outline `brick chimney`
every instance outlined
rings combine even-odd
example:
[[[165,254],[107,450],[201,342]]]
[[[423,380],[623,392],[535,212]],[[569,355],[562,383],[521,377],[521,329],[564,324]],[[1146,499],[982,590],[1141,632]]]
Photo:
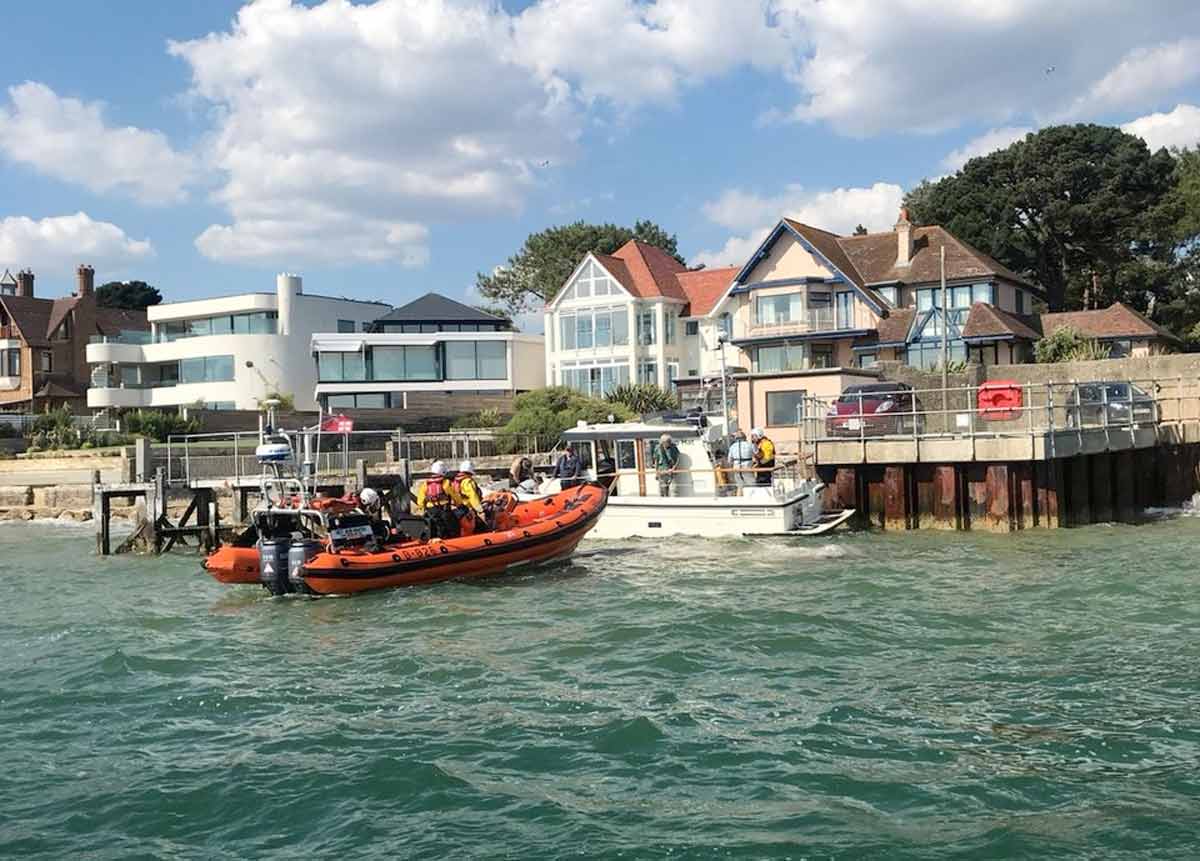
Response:
[[[88,265],[79,265],[77,268],[77,296],[82,297],[90,295],[94,292],[94,270],[92,266]]]
[[[17,273],[17,280],[16,295],[30,298],[34,298],[34,274],[31,270],[27,269]]]
[[[901,207],[898,220],[894,228],[897,235],[897,266],[908,266],[911,262],[913,250],[912,227],[906,207]]]

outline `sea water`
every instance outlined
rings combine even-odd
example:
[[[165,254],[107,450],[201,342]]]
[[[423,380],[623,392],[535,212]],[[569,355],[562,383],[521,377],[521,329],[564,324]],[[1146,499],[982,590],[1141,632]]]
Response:
[[[321,600],[270,598],[255,587],[222,587],[200,572],[197,556],[95,558],[89,529],[49,524],[0,524],[0,751],[0,856],[56,859],[193,858],[1194,858],[1200,856],[1200,518],[1175,517],[1143,526],[1102,526],[1001,536],[944,533],[848,534],[808,541],[672,539],[584,544],[572,562],[518,576]]]

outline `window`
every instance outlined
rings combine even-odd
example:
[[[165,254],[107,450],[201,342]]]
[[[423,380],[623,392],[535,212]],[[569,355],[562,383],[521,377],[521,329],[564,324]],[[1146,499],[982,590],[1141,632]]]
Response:
[[[617,468],[620,470],[636,470],[636,451],[637,445],[635,440],[619,440],[617,443]]]
[[[181,359],[179,365],[179,382],[186,383],[226,382],[234,380],[234,366],[233,355]]]
[[[939,342],[931,341],[930,342],[910,344],[906,352],[905,364],[918,369],[929,370],[939,367],[941,363],[941,346]],[[962,341],[951,341],[948,346],[948,354],[950,362],[965,361],[967,357],[965,346]]]
[[[625,307],[613,309],[610,313],[611,317],[612,339],[613,345],[617,345],[624,346],[629,344],[629,328],[628,313]]]
[[[796,370],[803,370],[805,366],[804,351],[803,345],[794,344],[765,347],[758,347],[757,352],[757,371],[765,373]]]
[[[836,325],[838,329],[848,329],[853,328],[854,323],[853,304],[853,294],[847,290],[836,294]]]
[[[318,377],[320,381],[366,381],[366,364],[363,354],[359,352],[323,352],[318,354]]]
[[[152,385],[159,386],[173,386],[178,384],[180,376],[179,362],[171,362],[156,366],[150,366],[149,373],[149,378]]]
[[[719,321],[719,333],[727,340],[732,339],[732,315],[728,312],[720,314]]]
[[[218,335],[225,335],[234,333],[234,325],[232,316],[223,316],[211,318],[211,334]]]
[[[972,285],[972,303],[981,302],[991,304],[996,304],[995,299],[995,289],[993,285],[989,283],[981,283]]]
[[[877,288],[877,291],[882,298],[892,306],[896,307],[898,302],[897,289],[895,286]]]
[[[576,350],[576,327],[575,317],[572,313],[565,315],[560,315],[560,349],[565,350]]]
[[[120,365],[119,372],[120,383],[122,387],[138,387],[141,383],[140,367],[136,365]]]
[[[861,368],[867,368],[874,367],[878,361],[878,352],[865,352],[858,355],[858,366]]]
[[[1018,288],[1014,288],[1015,300],[1015,309],[1017,314],[1026,314],[1026,302],[1025,291]]]
[[[758,325],[781,325],[793,322],[798,322],[801,318],[802,297],[800,293],[782,295],[758,297],[756,301],[756,319]]]
[[[1128,339],[1120,339],[1108,342],[1109,350],[1109,358],[1125,358],[1131,356],[1132,342]]]
[[[445,343],[446,359],[446,380],[460,380],[477,379],[483,380],[502,379],[507,378],[507,348],[505,342],[485,342],[460,341]]]
[[[576,345],[578,349],[589,349],[593,347],[593,318],[591,314],[579,314],[576,319]]]
[[[21,374],[21,354],[19,348],[11,348],[0,352],[0,366],[0,376],[19,377]]]
[[[602,312],[594,314],[594,342],[596,347],[607,347],[611,346],[612,340],[612,315],[608,312]]]
[[[779,426],[794,425],[798,423],[799,411],[803,404],[806,394],[806,390],[796,390],[792,391],[768,392],[766,398],[767,426]]]
[[[653,384],[657,385],[658,381],[657,372],[657,363],[653,361],[645,361],[638,364],[638,382],[644,384]]]
[[[52,352],[47,350],[39,352],[39,371],[48,373],[52,371]]]
[[[231,411],[236,409],[236,403],[232,401],[214,401],[204,403],[204,409],[216,411]]]
[[[689,368],[687,374],[689,378],[694,378],[699,376],[698,369],[694,368]]]
[[[669,345],[675,343],[676,335],[676,315],[669,312],[664,316],[664,326],[665,330],[664,337],[664,342]]]
[[[832,345],[814,345],[811,347],[810,368],[830,368],[834,367],[834,353]]]
[[[355,323],[353,320],[339,319],[337,321],[337,327],[336,331],[339,333],[352,333],[356,331]]]
[[[675,382],[679,376],[679,362],[667,362],[667,382],[668,386],[673,388]]]
[[[580,270],[573,283],[565,293],[564,299],[581,298],[585,299],[594,296],[619,295],[620,290],[600,266],[593,262],[589,261]]]
[[[637,343],[640,345],[653,345],[657,343],[657,338],[655,313],[653,309],[639,312],[637,316]]]
[[[629,366],[625,364],[607,364],[580,367],[570,366],[562,368],[560,372],[560,384],[592,396],[601,397],[618,386],[629,383]]]
[[[690,320],[685,322],[685,336],[697,336],[699,333],[699,322],[695,320]]]

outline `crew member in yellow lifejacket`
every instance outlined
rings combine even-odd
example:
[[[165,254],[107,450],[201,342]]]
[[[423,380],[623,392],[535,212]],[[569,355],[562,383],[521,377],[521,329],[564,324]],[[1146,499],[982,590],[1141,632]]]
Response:
[[[448,538],[457,537],[460,531],[457,518],[454,514],[454,508],[461,503],[461,499],[446,476],[445,464],[437,460],[430,466],[430,476],[419,484],[415,504],[416,512],[429,520],[431,536],[437,538]]]
[[[458,498],[456,512],[463,535],[470,535],[488,529],[480,491],[474,473],[473,463],[469,460],[465,460],[460,463],[458,472],[451,484],[452,491]]]
[[[756,484],[770,486],[772,482],[772,474],[775,467],[775,445],[765,434],[761,428],[754,428],[751,433],[751,441],[754,446],[753,464]]]

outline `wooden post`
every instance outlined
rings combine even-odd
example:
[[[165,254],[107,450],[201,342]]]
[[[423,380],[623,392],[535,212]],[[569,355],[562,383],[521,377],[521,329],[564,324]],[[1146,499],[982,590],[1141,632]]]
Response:
[[[1137,521],[1139,512],[1137,496],[1136,459],[1134,450],[1125,450],[1114,455],[1113,484],[1115,517],[1119,522],[1132,523]]]
[[[1062,462],[1058,460],[1050,460],[1037,463],[1034,470],[1036,486],[1036,517],[1039,526],[1046,528],[1057,528],[1063,525],[1061,506],[1063,502],[1063,475]]]
[[[908,503],[907,470],[903,465],[885,466],[883,479],[884,529],[904,531],[909,528],[909,507]]]
[[[164,469],[160,467],[155,470],[154,480],[147,494],[147,529],[146,538],[148,546],[152,547],[156,555],[162,552],[162,542],[158,527],[160,519],[165,513],[167,509],[166,487]]]
[[[862,496],[866,503],[866,516],[868,524],[880,528],[886,528],[884,485],[882,471],[876,468],[860,468],[865,490]]]
[[[937,529],[950,530],[966,528],[960,516],[962,505],[959,494],[960,480],[957,467],[953,465],[943,464],[934,467],[933,480],[934,488],[932,506],[932,517],[933,527]]]
[[[918,463],[911,466],[913,473],[914,495],[915,509],[912,515],[913,521],[917,529],[928,529],[939,528],[934,512],[937,493],[936,474],[936,467],[926,463]]]
[[[1086,525],[1091,523],[1090,480],[1089,469],[1086,456],[1079,455],[1064,462],[1064,470],[1068,473],[1067,480],[1070,503],[1067,522],[1072,526]]]
[[[964,509],[964,527],[972,530],[990,528],[988,517],[988,464],[974,462],[965,465],[964,470],[966,477],[966,495]]]
[[[1027,461],[1011,465],[1010,470],[1013,474],[1014,501],[1013,499],[1014,527],[1021,529],[1027,529],[1034,528],[1037,524],[1037,494],[1035,490],[1035,485],[1033,464]]]
[[[1090,490],[1092,522],[1100,523],[1112,522],[1114,518],[1112,463],[1110,453],[1099,453],[1088,458],[1091,472],[1091,481]]]
[[[988,464],[986,468],[985,480],[986,488],[985,503],[986,509],[985,520],[988,531],[1007,532],[1013,529],[1011,482],[1010,472],[1007,464]]]
[[[103,490],[100,480],[100,470],[93,470],[92,476],[93,492],[93,518],[96,535],[96,552],[100,555],[107,555],[105,548],[106,538],[105,516],[106,512],[103,502]]]

